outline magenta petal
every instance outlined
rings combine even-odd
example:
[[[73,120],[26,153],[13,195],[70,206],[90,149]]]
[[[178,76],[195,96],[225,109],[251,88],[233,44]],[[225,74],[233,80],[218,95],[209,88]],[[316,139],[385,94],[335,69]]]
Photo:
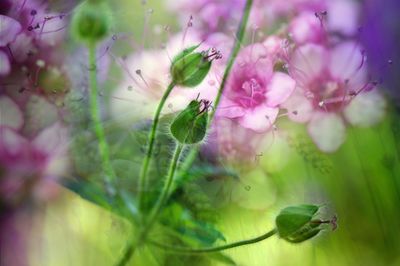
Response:
[[[278,108],[272,108],[265,105],[261,105],[251,110],[247,110],[244,116],[239,119],[239,123],[244,127],[260,133],[268,131],[274,123],[278,114],[279,110]]]
[[[273,76],[268,86],[268,90],[266,94],[267,104],[268,106],[273,107],[274,107],[286,101],[293,92],[295,88],[296,84],[296,83],[291,77],[286,74],[278,72],[276,72]]]
[[[12,18],[8,17],[9,16],[0,15],[0,47],[5,46],[9,43],[15,40],[16,37],[19,32],[20,34],[20,32],[22,28],[20,23]]]

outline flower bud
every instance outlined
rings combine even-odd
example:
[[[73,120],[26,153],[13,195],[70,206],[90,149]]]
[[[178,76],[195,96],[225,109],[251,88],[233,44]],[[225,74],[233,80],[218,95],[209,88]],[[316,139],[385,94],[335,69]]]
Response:
[[[170,69],[172,77],[173,82],[177,85],[187,87],[194,87],[200,84],[204,79],[208,73],[211,67],[212,60],[221,58],[221,53],[212,48],[210,55],[208,51],[198,52],[193,51],[199,47],[198,45],[187,48],[173,59],[172,64]]]
[[[321,226],[328,223],[332,224],[334,230],[336,227],[336,216],[330,221],[324,221],[315,218],[320,207],[315,205],[297,205],[295,206],[291,206],[283,209],[276,218],[276,226],[280,237],[290,242],[295,243],[299,243],[304,241],[310,239],[315,236],[323,229]]]
[[[191,101],[189,105],[175,118],[171,125],[170,129],[173,136],[177,141],[183,144],[193,144],[199,142],[204,139],[207,130],[208,118],[208,111],[210,104],[208,101],[204,100],[198,101],[198,99]]]
[[[87,44],[92,44],[96,43],[100,41],[108,35],[111,27],[113,23],[112,20],[111,11],[108,4],[105,0],[86,0],[75,9],[74,14],[72,18],[71,25],[71,32],[73,37],[78,41],[83,42]]]

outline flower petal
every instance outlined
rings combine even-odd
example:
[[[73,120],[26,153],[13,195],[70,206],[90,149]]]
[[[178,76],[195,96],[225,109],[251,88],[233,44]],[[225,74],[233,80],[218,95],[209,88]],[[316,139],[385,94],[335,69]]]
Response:
[[[260,133],[269,130],[275,121],[278,114],[279,110],[278,108],[272,108],[265,105],[261,105],[253,109],[246,110],[245,114],[238,120],[240,124],[244,127]]]
[[[324,69],[328,56],[327,52],[324,47],[314,44],[308,44],[301,46],[294,52],[290,65],[289,65],[291,73],[292,73],[296,80],[299,79],[303,81],[308,81],[313,79],[319,76]]]
[[[10,17],[2,15],[0,15],[0,47],[5,46],[9,43],[15,40],[16,36],[20,32],[22,28],[20,23],[14,19]]]
[[[290,24],[289,28],[292,35],[293,40],[298,44],[303,44],[309,42],[317,42],[321,40],[324,34],[323,29],[320,23],[316,18],[314,13],[310,12],[303,12],[298,16],[294,18]]]
[[[329,10],[329,14],[327,17],[327,24],[330,31],[340,32],[348,35],[352,34],[357,31],[359,24],[359,18],[358,14],[360,13],[360,8],[359,4],[355,1],[341,0],[337,0],[333,1],[327,1],[328,6],[327,10]]]
[[[296,83],[291,77],[286,74],[280,72],[276,72],[273,76],[268,86],[268,90],[266,94],[266,97],[267,105],[271,107],[274,107],[286,101],[293,92],[295,88],[296,84]]]
[[[53,176],[59,176],[68,171],[68,164],[67,151],[69,142],[68,137],[68,132],[66,128],[61,123],[57,122],[51,126],[46,128],[39,133],[35,138],[32,143],[36,149],[42,152],[48,156],[48,159],[46,167],[46,174]]]
[[[327,113],[319,112],[314,114],[308,126],[308,131],[311,137],[320,150],[326,152],[332,152],[336,151],[345,140],[345,126],[342,119],[338,115],[334,113]]]
[[[362,93],[356,96],[346,108],[344,111],[344,114],[347,121],[354,125],[364,127],[368,127],[373,125],[381,121],[385,114],[386,102],[384,98],[380,92],[376,90],[373,90],[368,92]]]
[[[329,69],[331,74],[336,78],[347,79],[351,79],[358,71],[364,64],[362,52],[360,48],[356,43],[352,42],[345,42],[336,46],[332,49],[331,56],[329,64]]]
[[[22,113],[17,104],[7,96],[4,96],[0,97],[0,126],[7,126],[16,130],[19,130],[22,126],[24,122],[23,114]]]
[[[28,58],[29,51],[35,51],[33,44],[32,37],[31,37],[24,33],[20,33],[22,34],[19,34],[15,40],[15,41],[10,44],[10,48],[13,54],[13,59],[20,63],[24,61]]]
[[[7,55],[7,54],[0,50],[0,76],[3,76],[8,75],[11,69],[11,67],[9,59]]]
[[[313,110],[312,104],[311,104],[310,100],[305,97],[302,89],[297,88],[289,98],[289,99],[282,104],[281,107],[286,108],[288,112],[288,116],[292,121],[300,123],[304,123],[310,120]]]
[[[221,102],[217,109],[217,115],[220,116],[230,118],[235,118],[242,117],[244,114],[245,116],[245,109],[234,102],[230,100],[226,97],[222,96]]]

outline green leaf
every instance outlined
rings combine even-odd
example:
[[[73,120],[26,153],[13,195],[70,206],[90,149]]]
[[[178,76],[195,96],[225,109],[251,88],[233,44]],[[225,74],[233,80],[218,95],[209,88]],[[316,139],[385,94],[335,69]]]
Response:
[[[222,233],[215,228],[211,223],[200,221],[194,218],[188,210],[183,208],[180,204],[175,203],[167,207],[164,211],[161,217],[161,223],[173,231],[175,236],[181,240],[195,247],[202,246],[211,246],[218,240],[226,241]]]
[[[235,261],[230,257],[220,252],[216,253],[214,253],[206,254],[212,259],[218,261],[224,264],[225,265],[237,265]]]

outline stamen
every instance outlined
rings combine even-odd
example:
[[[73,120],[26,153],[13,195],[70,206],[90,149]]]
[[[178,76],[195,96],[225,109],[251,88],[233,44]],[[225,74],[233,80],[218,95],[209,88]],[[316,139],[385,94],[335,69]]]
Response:
[[[149,85],[142,74],[142,73],[141,69],[137,69],[135,72],[141,79],[149,90],[151,90],[150,86]]]
[[[183,48],[185,46],[185,42],[188,30],[193,26],[193,17],[191,14],[190,16],[186,26],[185,30],[182,37],[182,42],[181,44]]]

